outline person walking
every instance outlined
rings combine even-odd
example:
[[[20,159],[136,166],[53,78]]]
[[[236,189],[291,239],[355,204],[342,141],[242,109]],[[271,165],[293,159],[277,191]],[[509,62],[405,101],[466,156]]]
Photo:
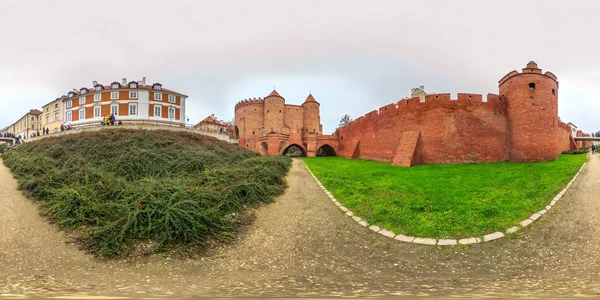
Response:
[[[110,124],[113,125],[114,125],[115,119],[115,118],[114,114],[111,114],[110,117]]]
[[[107,114],[105,118],[105,124],[107,127],[110,123],[110,116]]]

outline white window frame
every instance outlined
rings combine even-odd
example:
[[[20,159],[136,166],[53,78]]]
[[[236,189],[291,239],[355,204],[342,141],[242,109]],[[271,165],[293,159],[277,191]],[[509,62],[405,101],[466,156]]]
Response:
[[[116,115],[114,116],[118,116],[119,112],[119,105],[117,104],[111,104],[110,113]],[[115,108],[117,109],[114,109]]]
[[[175,119],[175,107],[171,107],[173,106],[169,107],[168,118],[171,119]]]
[[[173,95],[169,95],[168,102],[172,103],[176,103],[176,97]]]
[[[158,100],[161,101],[162,99],[162,93],[154,93],[154,100]]]
[[[137,91],[130,91],[129,94],[129,99],[137,99],[138,95],[137,96]]]
[[[83,109],[79,109],[79,120],[83,120],[86,119],[85,112],[85,108],[81,108]]]
[[[88,92],[84,89],[82,89],[81,91],[80,89],[80,94],[84,94]]]
[[[94,118],[101,117],[101,106],[94,106]]]
[[[101,91],[102,90],[102,86],[99,85],[95,87],[96,92],[97,91]]]
[[[129,116],[136,116],[137,114],[137,103],[129,103]],[[133,114],[132,111],[132,107],[133,109]]]
[[[111,99],[119,99],[119,92],[111,92]]]
[[[133,82],[129,84],[129,88],[138,88],[138,84],[134,82]]]
[[[101,93],[96,93],[98,94],[94,94],[94,100],[95,102],[100,101],[101,101]]]
[[[83,105],[87,102],[86,101],[85,97],[80,97],[79,100],[79,105]]]
[[[71,108],[72,106],[72,100],[68,100],[70,101],[67,101],[66,106],[67,108]]]
[[[72,120],[72,111],[67,111],[66,114],[66,122],[71,122]]]
[[[113,89],[117,89],[120,88],[119,84],[117,83],[113,84],[112,84],[111,88]]]
[[[162,106],[158,105],[155,105],[154,108],[154,117],[162,117]],[[157,107],[158,109],[158,115],[157,112]]]
[[[156,83],[153,87],[153,89],[160,91],[161,90],[161,86],[157,84]]]

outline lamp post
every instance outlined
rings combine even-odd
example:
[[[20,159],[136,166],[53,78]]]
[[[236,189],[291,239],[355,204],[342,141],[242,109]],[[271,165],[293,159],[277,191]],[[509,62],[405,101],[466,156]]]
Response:
[[[172,113],[173,105],[169,105],[169,120],[170,118],[169,126],[171,127],[172,120],[173,116]]]

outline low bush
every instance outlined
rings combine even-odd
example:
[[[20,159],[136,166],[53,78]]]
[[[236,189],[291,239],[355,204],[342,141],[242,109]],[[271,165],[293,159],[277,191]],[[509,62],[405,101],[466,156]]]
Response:
[[[590,149],[588,148],[580,148],[580,149],[564,151],[562,154],[582,154],[589,153]]]
[[[210,239],[219,240],[229,237],[238,224],[228,216],[237,215],[248,205],[268,202],[285,189],[285,175],[291,164],[291,159],[286,157],[264,157],[236,146],[192,133],[164,131],[105,130],[50,138],[24,144],[17,149],[4,154],[4,162],[18,179],[20,188],[27,191],[35,199],[42,201],[44,209],[59,226],[79,231],[81,242],[93,253],[102,257],[119,257],[129,252],[135,239],[148,239],[153,242],[155,251],[161,251],[177,245],[202,246]]]

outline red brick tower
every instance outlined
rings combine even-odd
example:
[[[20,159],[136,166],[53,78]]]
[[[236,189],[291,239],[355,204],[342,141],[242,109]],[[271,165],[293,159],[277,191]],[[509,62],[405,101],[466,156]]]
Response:
[[[306,143],[307,151],[307,156],[312,157],[316,156],[317,136],[322,134],[320,124],[320,105],[310,93],[302,105],[303,109],[303,116],[304,124],[303,137]]]
[[[284,124],[284,108],[285,102],[284,98],[277,93],[274,89],[264,100],[264,129],[265,133],[278,132],[282,132]]]
[[[559,151],[557,143],[558,137],[558,82],[556,76],[550,72],[542,73],[535,62],[530,61],[521,73],[514,71],[510,72],[499,81],[499,94],[505,98],[507,105],[508,127],[508,149],[510,161],[547,161],[556,159]]]

